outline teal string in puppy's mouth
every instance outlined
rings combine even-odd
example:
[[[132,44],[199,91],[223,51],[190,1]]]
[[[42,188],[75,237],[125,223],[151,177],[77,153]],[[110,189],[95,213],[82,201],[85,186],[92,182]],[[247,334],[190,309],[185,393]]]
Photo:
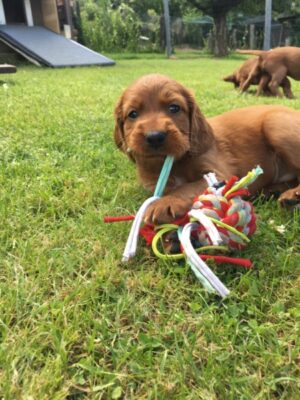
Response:
[[[161,197],[165,189],[170,173],[174,161],[174,157],[168,155],[165,160],[160,174],[158,179],[154,193],[154,196]]]

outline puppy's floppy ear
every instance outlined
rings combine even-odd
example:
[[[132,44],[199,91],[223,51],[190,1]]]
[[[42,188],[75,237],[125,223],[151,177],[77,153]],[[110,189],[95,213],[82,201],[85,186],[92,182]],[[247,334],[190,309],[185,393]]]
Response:
[[[201,154],[209,150],[214,140],[213,132],[210,126],[201,112],[192,93],[185,89],[185,97],[186,97],[189,109],[190,135],[190,154]]]
[[[121,97],[118,101],[115,108],[114,113],[115,119],[114,136],[114,140],[117,146],[121,151],[126,152],[124,137],[123,124],[124,126],[122,111],[123,97]]]
[[[123,102],[123,96],[122,96],[117,103],[115,109],[114,113],[115,119],[114,136],[114,140],[118,148],[123,152],[134,162],[135,162],[135,160],[132,154],[127,147],[125,140],[124,129],[124,123],[122,110]]]

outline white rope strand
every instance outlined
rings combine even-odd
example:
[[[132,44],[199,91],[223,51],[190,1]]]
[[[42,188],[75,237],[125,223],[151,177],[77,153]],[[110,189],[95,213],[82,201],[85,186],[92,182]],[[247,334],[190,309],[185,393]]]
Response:
[[[207,233],[211,240],[213,245],[218,245],[222,243],[223,241],[216,227],[212,221],[205,215],[201,209],[192,209],[188,214],[189,216],[194,218],[205,228]]]
[[[192,262],[193,264],[199,271],[208,282],[222,298],[226,297],[230,292],[226,287],[219,279],[210,269],[207,265],[199,256],[194,249],[191,243],[190,238],[191,230],[195,227],[196,223],[189,223],[184,226],[181,237],[181,243],[183,247],[185,253],[188,260]]]
[[[138,211],[132,224],[131,228],[126,244],[125,248],[123,253],[122,262],[126,262],[132,257],[136,254],[137,245],[140,227],[143,220],[144,215],[149,205],[155,201],[160,198],[156,196],[151,196],[153,197],[148,198],[142,205]]]

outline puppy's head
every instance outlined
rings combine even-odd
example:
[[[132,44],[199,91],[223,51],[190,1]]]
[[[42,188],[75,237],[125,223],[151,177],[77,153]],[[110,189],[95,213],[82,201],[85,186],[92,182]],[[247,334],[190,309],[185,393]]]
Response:
[[[117,103],[115,110],[115,127],[114,136],[117,146],[134,160],[136,156],[149,157],[153,158],[171,155],[178,159],[182,158],[187,152],[198,154],[207,151],[212,141],[212,134],[211,129],[199,109],[192,94],[187,89],[177,82],[165,76],[154,74],[142,77],[127,88]]]
[[[235,73],[230,75],[229,75],[223,78],[224,81],[227,82],[233,83],[236,88],[239,86],[239,82]]]

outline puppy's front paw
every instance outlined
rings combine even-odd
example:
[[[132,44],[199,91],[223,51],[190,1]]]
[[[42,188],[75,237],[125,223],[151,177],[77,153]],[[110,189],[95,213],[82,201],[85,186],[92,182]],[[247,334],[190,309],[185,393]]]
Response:
[[[296,205],[300,204],[300,186],[297,187],[292,189],[290,189],[288,190],[281,194],[281,195],[279,198],[279,202],[281,206],[288,207],[296,206]]]
[[[171,222],[175,219],[181,217],[188,212],[192,204],[188,200],[184,200],[180,198],[173,196],[165,196],[159,199],[149,206],[146,212],[144,219],[146,223],[157,224],[167,223]]]

